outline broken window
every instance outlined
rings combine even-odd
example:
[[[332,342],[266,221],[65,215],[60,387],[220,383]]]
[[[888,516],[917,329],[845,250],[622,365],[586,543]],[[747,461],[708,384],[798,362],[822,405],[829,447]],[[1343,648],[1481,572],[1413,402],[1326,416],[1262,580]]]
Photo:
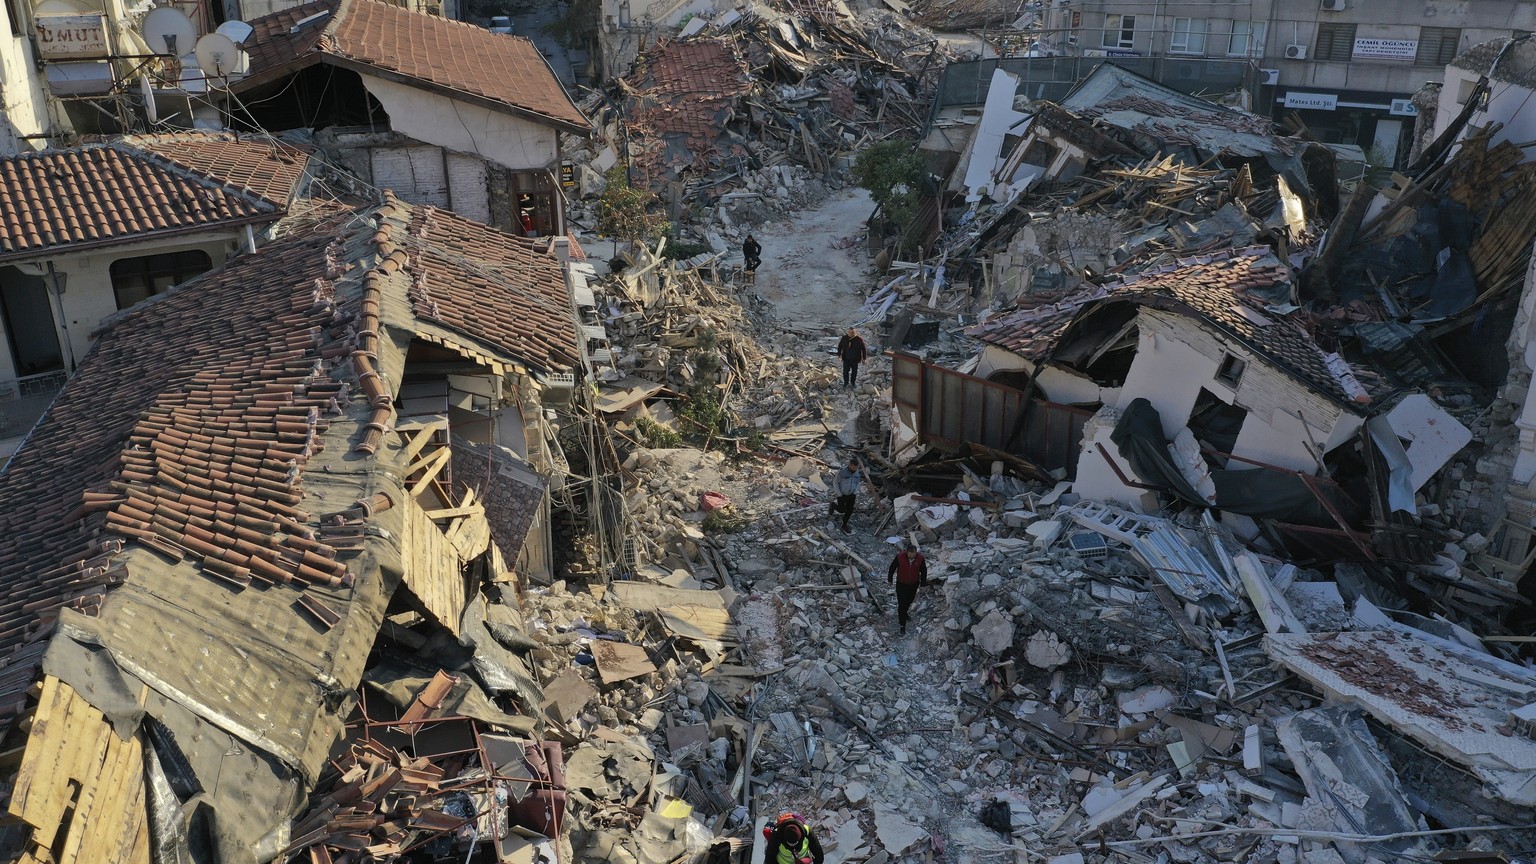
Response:
[[[1136,15],[1124,15],[1112,14],[1106,16],[1102,44],[1103,48],[1129,49],[1134,46]]]
[[[1248,413],[1245,409],[1221,400],[1210,391],[1202,387],[1187,425],[1198,442],[1210,448],[1225,454],[1232,453]]]
[[[1462,32],[1460,28],[1421,27],[1415,64],[1422,66],[1444,66],[1450,63],[1457,55]]]
[[[1027,164],[1045,168],[1049,168],[1056,159],[1060,152],[1060,148],[1045,140],[1036,137],[1025,150],[1022,161]]]
[[[1267,34],[1267,22],[1257,22],[1245,20],[1234,20],[1232,24],[1232,32],[1227,54],[1230,56],[1261,57]]]
[[[1173,23],[1168,52],[1203,55],[1206,48],[1207,19],[1175,17]]]
[[[110,276],[118,310],[125,309],[165,290],[172,286],[188,280],[212,269],[212,260],[205,251],[195,250],[119,259],[110,264]]]
[[[1318,61],[1349,61],[1352,56],[1356,30],[1356,24],[1320,23],[1313,57]]]
[[[1245,361],[1231,354],[1225,354],[1215,376],[1217,380],[1233,388],[1238,386],[1246,367]]]

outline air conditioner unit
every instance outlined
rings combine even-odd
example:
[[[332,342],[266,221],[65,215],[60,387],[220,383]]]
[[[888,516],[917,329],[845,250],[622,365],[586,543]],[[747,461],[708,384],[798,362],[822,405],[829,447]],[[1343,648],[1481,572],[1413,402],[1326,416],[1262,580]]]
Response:
[[[1276,69],[1266,69],[1262,68],[1258,71],[1263,75],[1262,85],[1267,86],[1275,86],[1279,83],[1280,70]]]
[[[1307,46],[1299,44],[1291,44],[1286,47],[1285,54],[1285,58],[1300,60],[1305,59],[1307,55]]]
[[[1321,11],[1341,12],[1345,10],[1346,6],[1346,0],[1320,0],[1320,7]]]

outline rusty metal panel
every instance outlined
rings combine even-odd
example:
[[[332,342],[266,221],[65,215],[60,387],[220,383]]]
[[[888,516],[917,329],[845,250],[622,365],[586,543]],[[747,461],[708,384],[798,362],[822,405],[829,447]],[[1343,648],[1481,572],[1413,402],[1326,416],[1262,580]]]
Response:
[[[970,443],[1020,455],[1047,468],[1074,468],[1085,422],[1093,411],[1036,399],[1027,401],[1022,390],[935,365],[911,355],[896,352],[893,356],[893,399],[896,404],[918,410],[918,428],[925,442],[953,448]],[[1021,411],[1028,413],[1021,424]]]
[[[907,354],[897,352],[892,354],[892,398],[895,405],[916,410],[921,408],[922,377],[924,373],[924,364],[921,359]]]

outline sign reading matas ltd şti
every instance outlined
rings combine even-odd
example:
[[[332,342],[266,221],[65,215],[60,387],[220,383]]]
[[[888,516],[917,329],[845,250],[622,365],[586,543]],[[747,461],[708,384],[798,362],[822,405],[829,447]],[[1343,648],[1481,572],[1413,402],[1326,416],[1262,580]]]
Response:
[[[1337,108],[1337,95],[1295,92],[1288,92],[1283,99],[1285,108],[1333,111]]]
[[[110,55],[102,14],[40,14],[35,19],[38,47],[43,59],[77,59],[106,57]]]

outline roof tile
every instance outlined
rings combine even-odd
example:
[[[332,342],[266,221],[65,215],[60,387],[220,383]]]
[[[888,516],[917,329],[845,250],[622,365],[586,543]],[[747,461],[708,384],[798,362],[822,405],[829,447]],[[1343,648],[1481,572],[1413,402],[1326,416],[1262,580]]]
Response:
[[[250,56],[250,80],[267,80],[275,73],[329,56],[369,65],[432,85],[471,94],[555,121],[586,129],[590,122],[582,115],[533,43],[525,37],[497,34],[469,24],[420,13],[377,0],[321,0],[248,21],[255,31],[245,44]],[[298,22],[317,15],[327,16],[294,31]]]
[[[307,164],[307,156],[295,148],[252,138],[240,139],[218,133],[180,133],[169,136],[143,136],[108,144],[22,154],[0,159],[0,260],[28,258],[80,244],[101,245],[139,240],[145,233],[204,231],[218,226],[277,220],[285,211]]]

